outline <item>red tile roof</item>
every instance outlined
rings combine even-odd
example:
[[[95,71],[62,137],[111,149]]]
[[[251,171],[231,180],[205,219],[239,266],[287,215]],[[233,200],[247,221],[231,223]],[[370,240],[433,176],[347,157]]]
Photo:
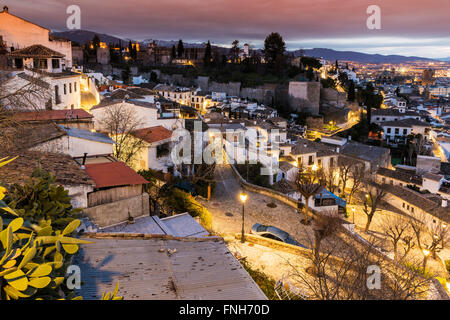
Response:
[[[101,188],[121,186],[146,184],[149,182],[124,163],[120,162],[110,162],[108,163],[90,164],[86,165],[86,172],[96,184],[96,188]]]
[[[169,130],[161,126],[156,126],[158,127],[151,127],[138,130],[134,131],[133,134],[134,136],[143,140],[151,144],[157,142],[169,139],[172,137],[172,131]]]
[[[15,120],[18,121],[56,121],[84,119],[92,119],[94,116],[82,109],[75,109],[73,110],[47,110],[28,112],[21,112],[15,113]]]

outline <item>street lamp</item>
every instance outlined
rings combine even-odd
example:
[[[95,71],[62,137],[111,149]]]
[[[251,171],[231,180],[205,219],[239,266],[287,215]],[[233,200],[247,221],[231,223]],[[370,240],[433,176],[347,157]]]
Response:
[[[241,243],[245,243],[245,228],[244,223],[245,207],[245,203],[247,200],[248,196],[243,191],[239,196],[242,203],[242,228],[241,239]]]
[[[424,257],[423,266],[423,270],[424,274],[426,270],[426,266],[429,254],[430,254],[430,251],[425,249],[423,251]]]

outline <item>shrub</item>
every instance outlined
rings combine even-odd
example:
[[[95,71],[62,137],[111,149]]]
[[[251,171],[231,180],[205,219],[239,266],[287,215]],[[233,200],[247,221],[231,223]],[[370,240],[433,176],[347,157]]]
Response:
[[[248,262],[245,258],[240,260],[241,264],[264,293],[269,300],[279,300],[277,294],[276,296],[275,288],[276,282],[261,271],[253,269],[249,262]]]
[[[199,217],[202,225],[208,230],[210,230],[212,226],[212,217],[210,212],[200,204],[188,193],[176,188],[173,188],[171,194],[168,199],[168,204],[174,211],[179,213],[183,212],[187,212],[193,217]]]
[[[55,176],[39,168],[33,172],[29,181],[25,185],[14,184],[8,194],[7,204],[21,217],[25,218],[32,223],[39,224],[45,220],[51,220],[53,227],[58,230],[64,229],[69,223],[73,221],[76,216],[82,210],[78,209],[73,209],[70,198],[67,191],[61,186],[57,185]]]

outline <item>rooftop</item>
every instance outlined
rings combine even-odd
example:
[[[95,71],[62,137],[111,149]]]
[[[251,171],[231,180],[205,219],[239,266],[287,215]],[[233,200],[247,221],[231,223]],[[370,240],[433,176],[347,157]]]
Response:
[[[409,184],[422,185],[422,179],[414,173],[408,173],[404,170],[392,170],[385,168],[379,168],[377,172],[377,174],[383,176],[383,177],[387,177],[401,181]]]
[[[383,122],[379,125],[384,126],[403,127],[410,127],[417,126],[428,127],[431,125],[427,123],[422,121],[410,118],[406,119],[404,119],[396,121],[389,121]]]
[[[186,213],[160,219],[156,216],[145,216],[135,219],[134,223],[130,224],[126,222],[118,225],[102,229],[101,230],[102,233],[133,233],[152,234],[169,235],[177,237],[199,237],[208,236],[209,232],[205,229],[187,213]]]
[[[79,165],[69,156],[61,154],[56,154],[40,152],[23,151],[7,154],[0,152],[0,157],[12,156],[18,156],[18,158],[7,165],[6,167],[0,168],[0,182],[7,184],[12,184],[16,183],[21,184],[27,182],[34,170],[41,166],[43,170],[53,173],[56,177],[56,182],[62,185],[94,185],[93,181]]]
[[[150,144],[170,139],[172,136],[172,131],[169,130],[161,126],[146,128],[134,131],[133,134],[136,137],[141,139]]]
[[[367,161],[373,162],[380,158],[390,154],[390,150],[386,148],[368,145],[356,142],[350,141],[341,148],[340,153],[344,155],[361,159]]]
[[[115,144],[117,143],[108,136],[108,135],[101,133],[96,132],[92,132],[88,130],[83,130],[75,128],[67,127],[60,125],[59,126],[60,128],[66,132],[69,136],[87,140],[104,143],[109,144]]]
[[[111,237],[107,235],[96,234],[88,236],[93,244],[83,245],[78,254],[74,259],[74,264],[80,266],[83,275],[84,283],[78,293],[86,299],[99,299],[104,291],[113,291],[116,284],[120,283],[119,294],[127,300],[261,300],[267,299],[261,290],[229,250],[220,238],[176,238],[164,236],[126,235],[118,235]],[[172,254],[168,253],[168,249],[176,252]]]
[[[23,122],[44,121],[55,121],[78,120],[84,120],[91,119],[94,117],[83,109],[75,109],[73,110],[45,110],[29,112],[19,112],[15,113],[15,120]]]
[[[146,180],[132,169],[125,164],[121,162],[110,162],[106,163],[86,164],[86,172],[92,179],[95,182],[96,188],[102,188],[123,186],[134,185],[139,185],[146,184],[149,182]]]
[[[10,57],[11,56],[15,58],[63,58],[66,56],[62,54],[44,46],[39,44],[37,45],[33,45],[22,49],[16,50],[10,53]]]
[[[296,145],[293,146],[292,150],[292,154],[295,155],[299,155],[317,153],[317,156],[320,157],[325,156],[329,156],[337,154],[334,148],[327,146],[324,144],[319,143],[305,139],[299,139],[299,140]]]
[[[388,192],[407,202],[440,219],[445,222],[450,223],[450,207],[442,207],[442,201],[434,201],[420,193],[405,187],[389,185],[384,185],[384,186]],[[435,199],[440,200],[440,197]]]

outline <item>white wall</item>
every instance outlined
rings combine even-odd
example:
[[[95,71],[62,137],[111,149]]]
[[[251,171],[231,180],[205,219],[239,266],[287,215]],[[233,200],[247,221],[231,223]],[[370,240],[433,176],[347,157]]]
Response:
[[[63,41],[50,41],[49,36],[49,30],[22,19],[11,14],[3,12],[0,12],[0,35],[2,35],[3,39],[7,44],[8,49],[12,47],[16,49],[22,49],[31,45],[40,44],[65,55],[65,65],[70,68],[72,65],[72,55],[71,42]]]
[[[57,153],[62,153],[68,155],[72,157],[82,157],[84,153],[88,153],[88,155],[96,155],[113,154],[113,144],[104,143],[100,142],[83,139],[66,135],[58,139],[53,140],[39,145],[30,149],[30,150]]]

